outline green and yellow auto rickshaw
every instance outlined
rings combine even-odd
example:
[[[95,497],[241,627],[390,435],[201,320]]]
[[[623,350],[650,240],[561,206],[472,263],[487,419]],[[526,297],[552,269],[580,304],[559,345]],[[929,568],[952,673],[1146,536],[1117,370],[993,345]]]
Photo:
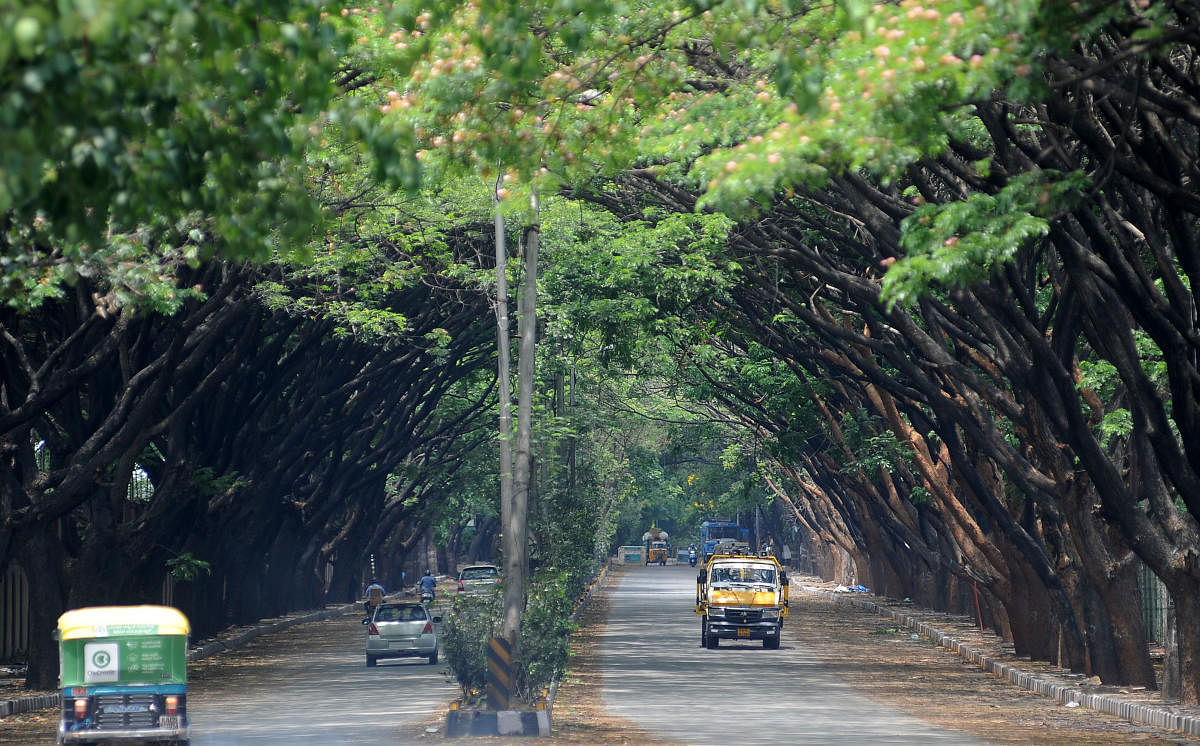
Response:
[[[58,730],[58,744],[122,742],[188,744],[189,730],[186,702],[187,641],[190,629],[187,617],[172,607],[146,605],[80,608],[61,614],[55,634],[60,650],[59,684],[62,698],[62,713]]]

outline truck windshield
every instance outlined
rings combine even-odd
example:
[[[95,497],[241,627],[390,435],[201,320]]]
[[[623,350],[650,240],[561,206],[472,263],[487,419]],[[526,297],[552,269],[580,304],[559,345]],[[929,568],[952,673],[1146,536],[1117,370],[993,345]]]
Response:
[[[772,584],[776,583],[776,572],[774,568],[769,566],[739,565],[721,565],[713,568],[711,583],[735,583]]]

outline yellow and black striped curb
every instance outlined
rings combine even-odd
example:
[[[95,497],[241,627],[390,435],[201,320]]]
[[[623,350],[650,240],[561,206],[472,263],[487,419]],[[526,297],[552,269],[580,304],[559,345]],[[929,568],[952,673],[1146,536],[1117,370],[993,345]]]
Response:
[[[915,619],[901,612],[868,599],[802,585],[793,581],[802,590],[840,602],[860,607],[890,619],[978,666],[982,669],[1023,689],[1043,695],[1063,704],[1070,703],[1127,720],[1136,724],[1177,731],[1190,736],[1200,736],[1200,716],[1177,711],[1166,705],[1157,705],[1125,700],[1110,694],[1092,693],[1075,686],[1053,682],[994,658],[966,644],[926,623]]]

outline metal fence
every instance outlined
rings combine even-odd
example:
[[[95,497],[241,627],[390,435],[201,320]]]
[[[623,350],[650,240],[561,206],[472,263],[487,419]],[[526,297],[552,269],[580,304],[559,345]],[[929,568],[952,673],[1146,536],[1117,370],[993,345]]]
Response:
[[[0,578],[0,661],[23,660],[28,651],[29,633],[29,588],[26,573],[18,566],[11,564]]]
[[[1172,601],[1164,584],[1146,565],[1140,565],[1138,573],[1138,583],[1142,618],[1149,641],[1162,644],[1166,639],[1168,609],[1172,606]]]

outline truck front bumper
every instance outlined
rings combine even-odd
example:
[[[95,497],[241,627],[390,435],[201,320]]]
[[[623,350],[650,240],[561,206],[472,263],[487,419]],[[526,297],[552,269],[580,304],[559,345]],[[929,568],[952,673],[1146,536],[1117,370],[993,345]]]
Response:
[[[782,621],[776,620],[740,623],[735,621],[714,618],[709,616],[707,626],[708,634],[724,639],[740,639],[759,640],[778,637],[781,631]]]
[[[116,730],[87,729],[74,731],[59,730],[58,744],[128,743],[132,744],[151,743],[168,743],[172,742],[185,743],[189,740],[189,727],[185,725],[177,728],[132,728]]]

